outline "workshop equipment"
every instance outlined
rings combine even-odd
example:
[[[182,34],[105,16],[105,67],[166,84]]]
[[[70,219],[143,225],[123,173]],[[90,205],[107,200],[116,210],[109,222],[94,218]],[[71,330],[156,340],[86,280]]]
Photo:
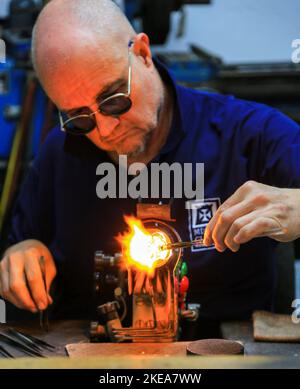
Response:
[[[135,341],[173,341],[177,338],[178,326],[178,290],[175,289],[175,278],[178,277],[178,270],[177,266],[181,256],[181,248],[178,251],[166,249],[168,250],[161,250],[161,255],[153,258],[155,260],[151,265],[150,270],[138,266],[134,263],[127,263],[128,281],[128,294],[132,296],[133,301],[132,318],[132,328],[114,329],[116,339],[120,336]],[[167,244],[180,240],[180,237],[173,227],[161,220],[155,219],[147,219],[142,221],[144,227],[152,237],[157,238]],[[141,256],[145,253],[140,253]]]
[[[196,87],[216,78],[219,72],[221,60],[216,55],[212,54],[197,46],[197,50],[194,50],[196,46],[191,45],[191,51],[183,52],[159,52],[154,56],[167,67],[169,71],[179,84],[191,87]],[[200,57],[200,51],[202,55]]]
[[[26,147],[29,143],[30,135],[30,126],[31,114],[34,104],[35,86],[33,87],[30,57],[31,35],[32,25],[40,9],[33,0],[13,0],[10,4],[10,8],[9,17],[3,21],[3,28],[1,32],[1,36],[6,44],[6,62],[0,65],[0,111],[2,114],[0,117],[1,135],[0,140],[0,158],[5,160],[9,159],[6,174],[0,208],[0,231],[10,207],[16,187],[18,178],[23,157],[26,151]],[[42,115],[42,111],[39,111],[39,115]]]
[[[181,16],[180,27],[185,23],[185,15],[183,11],[183,5],[206,5],[211,4],[211,0],[164,0],[163,5],[161,0],[125,0],[125,13],[133,25],[135,24],[135,20],[137,17],[141,21],[142,29],[150,38],[151,44],[158,45],[165,43],[169,33],[171,25],[171,14],[175,11],[181,11]]]
[[[138,342],[169,342],[178,339],[179,320],[181,316],[189,320],[195,320],[198,316],[199,306],[186,307],[186,298],[189,282],[187,275],[187,265],[182,256],[181,238],[172,225],[175,220],[171,218],[171,212],[170,205],[156,204],[137,204],[137,217],[124,217],[130,229],[125,233],[120,235],[116,238],[122,246],[122,254],[119,253],[109,257],[102,252],[95,252],[95,289],[97,301],[101,301],[101,297],[110,290],[110,298],[115,300],[100,304],[97,309],[97,321],[91,323],[91,341],[102,341],[108,338],[113,342],[131,341]],[[182,246],[191,246],[191,242],[182,242]],[[127,326],[122,326],[125,318],[127,318]]]
[[[12,0],[10,4],[9,16],[2,22],[1,37],[5,43],[6,53],[6,63],[0,63],[0,169],[0,193],[2,197],[0,204],[0,232],[2,233],[6,219],[11,209],[21,175],[33,157],[37,154],[42,140],[52,126],[54,107],[47,97],[37,79],[33,79],[33,73],[30,55],[32,27],[43,5],[43,0]]]
[[[22,97],[24,93],[24,89],[26,82],[26,76],[32,69],[30,56],[32,27],[42,7],[42,2],[37,0],[11,0],[9,10],[9,16],[2,21],[1,37],[5,41],[6,53],[6,62],[0,65],[0,111],[2,114],[0,117],[1,133],[0,144],[0,158],[8,158],[10,152],[17,123],[21,115]],[[35,113],[35,126],[39,125],[39,121],[43,120],[44,115],[44,111],[40,106],[46,103],[46,96],[42,92],[41,87],[39,87],[39,95],[31,106],[39,105]],[[34,127],[34,138],[40,134],[40,128]]]
[[[17,127],[9,160],[2,194],[0,204],[0,232],[3,226],[4,221],[13,200],[13,197],[16,191],[17,183],[20,176],[24,151],[28,135],[31,111],[32,106],[36,89],[36,83],[35,76],[30,72],[27,77],[27,88],[26,86],[27,93],[24,98],[23,107],[19,124]]]
[[[0,120],[1,135],[0,148],[0,158],[8,158],[11,149],[17,121],[20,118],[23,88],[26,78],[26,74],[24,70],[16,67],[16,63],[15,60],[7,58],[6,63],[0,63],[0,113],[1,111]]]

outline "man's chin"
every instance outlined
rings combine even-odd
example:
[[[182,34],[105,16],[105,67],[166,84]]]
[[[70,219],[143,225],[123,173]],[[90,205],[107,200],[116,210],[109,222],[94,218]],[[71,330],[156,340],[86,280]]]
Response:
[[[145,152],[145,147],[144,143],[143,143],[133,147],[125,147],[119,146],[121,147],[116,147],[115,150],[118,155],[125,155],[129,158],[132,158],[137,157],[144,152]]]
[[[119,155],[125,155],[129,158],[136,158],[145,152],[150,141],[151,137],[152,131],[150,131],[142,136],[140,136],[132,139],[126,138],[123,141],[116,144],[106,143],[103,142],[100,147],[104,150],[108,152],[113,152]]]
[[[148,133],[141,138],[134,141],[136,142],[130,141],[127,139],[123,142],[117,145],[116,144],[115,150],[118,155],[125,155],[129,158],[134,158],[139,156],[145,152],[150,138],[150,133]]]

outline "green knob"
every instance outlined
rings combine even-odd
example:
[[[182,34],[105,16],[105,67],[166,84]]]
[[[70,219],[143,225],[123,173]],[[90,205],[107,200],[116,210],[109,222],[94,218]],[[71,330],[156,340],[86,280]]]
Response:
[[[180,274],[181,278],[187,275],[188,274],[188,270],[187,263],[185,262],[183,262],[181,268]]]

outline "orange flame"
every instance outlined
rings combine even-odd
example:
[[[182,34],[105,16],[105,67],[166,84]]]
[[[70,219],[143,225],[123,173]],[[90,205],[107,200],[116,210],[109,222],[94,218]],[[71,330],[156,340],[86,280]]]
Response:
[[[129,230],[123,234],[118,236],[117,239],[122,246],[123,250],[123,254],[126,264],[131,265],[150,274],[154,271],[155,267],[159,266],[162,262],[165,263],[170,257],[173,251],[169,250],[163,250],[161,247],[171,242],[169,238],[163,231],[158,230],[152,231],[145,228],[140,220],[132,216],[124,216],[124,218],[129,227]]]

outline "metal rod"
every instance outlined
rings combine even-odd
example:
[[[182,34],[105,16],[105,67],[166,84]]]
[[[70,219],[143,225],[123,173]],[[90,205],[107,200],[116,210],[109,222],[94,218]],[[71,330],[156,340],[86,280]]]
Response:
[[[35,343],[46,349],[50,349],[52,351],[56,349],[56,347],[41,339],[37,338],[36,337],[25,333],[20,331],[16,331],[19,333],[25,337],[26,337],[31,340]]]
[[[4,347],[0,345],[0,353],[3,357],[8,358],[14,358],[14,356],[7,351]]]
[[[22,350],[24,353],[29,354],[32,356],[44,357],[45,356],[31,347],[20,342],[4,333],[0,333],[0,339],[5,342],[20,350]]]
[[[188,241],[182,242],[178,242],[167,244],[163,246],[161,246],[161,250],[168,250],[178,248],[187,248],[195,245],[196,246],[204,246],[203,239],[199,239],[199,240]]]
[[[8,333],[17,339],[19,339],[19,340],[35,350],[39,352],[41,351],[40,347],[31,340],[27,338],[21,334],[14,330],[9,328],[8,331]]]
[[[181,242],[177,242],[164,245],[159,248],[162,250],[167,250],[179,248],[186,248],[194,246],[204,246],[204,241],[203,239],[200,239],[196,240]],[[258,236],[259,237],[266,237],[272,235],[280,235],[284,233],[283,229],[279,227],[280,228],[275,228],[267,231]]]

